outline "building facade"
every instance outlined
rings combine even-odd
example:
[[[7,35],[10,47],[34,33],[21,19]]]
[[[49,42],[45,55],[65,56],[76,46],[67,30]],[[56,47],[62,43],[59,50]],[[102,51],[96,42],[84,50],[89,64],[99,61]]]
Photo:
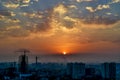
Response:
[[[85,64],[83,63],[68,63],[67,66],[67,74],[73,78],[74,79],[81,79],[85,74]]]
[[[109,79],[112,80],[116,80],[116,63],[103,63],[102,66],[101,70],[102,74],[102,76],[104,79],[105,80]]]

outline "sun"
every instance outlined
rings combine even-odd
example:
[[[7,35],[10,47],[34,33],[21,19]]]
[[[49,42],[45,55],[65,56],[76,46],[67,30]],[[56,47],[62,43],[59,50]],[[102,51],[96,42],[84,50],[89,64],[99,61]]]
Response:
[[[64,52],[63,51],[63,55],[66,55],[68,53]]]

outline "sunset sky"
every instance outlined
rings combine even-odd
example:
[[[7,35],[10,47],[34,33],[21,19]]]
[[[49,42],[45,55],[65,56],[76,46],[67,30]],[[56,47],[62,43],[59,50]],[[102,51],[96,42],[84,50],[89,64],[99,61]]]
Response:
[[[21,53],[16,53],[15,51],[20,49],[23,48],[30,50],[32,52],[28,54],[31,55],[31,61],[34,56],[39,56],[41,61],[56,61],[56,60],[60,61],[62,58],[61,56],[63,52],[66,52],[66,58],[68,58],[68,61],[98,62],[109,61],[116,61],[116,62],[120,61],[120,7],[120,0],[0,0],[0,61],[10,61],[17,60],[17,59],[20,54]]]

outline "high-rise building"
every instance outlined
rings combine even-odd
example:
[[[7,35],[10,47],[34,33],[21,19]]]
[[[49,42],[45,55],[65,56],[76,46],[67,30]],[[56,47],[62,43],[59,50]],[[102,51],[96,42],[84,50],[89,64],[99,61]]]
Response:
[[[101,71],[102,73],[102,77],[105,79],[109,79],[109,63],[103,63],[102,66],[102,70]]]
[[[73,63],[67,63],[67,75],[68,75],[72,77],[73,69]]]
[[[85,75],[85,64],[83,63],[68,63],[67,66],[67,73],[70,77],[71,75],[73,79],[81,79],[81,77]]]
[[[116,80],[116,63],[110,63],[109,66],[109,71],[110,79],[115,80]]]
[[[28,69],[28,55],[27,57],[24,53],[23,55],[20,55],[19,58],[19,72],[23,73],[27,73]]]
[[[102,77],[105,79],[116,80],[116,63],[103,63],[102,66],[101,70],[102,74]]]

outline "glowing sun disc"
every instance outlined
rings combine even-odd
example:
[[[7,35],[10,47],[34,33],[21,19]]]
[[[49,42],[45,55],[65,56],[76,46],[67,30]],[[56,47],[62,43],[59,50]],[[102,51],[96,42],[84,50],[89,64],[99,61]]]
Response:
[[[68,53],[64,52],[62,53],[65,55]]]

